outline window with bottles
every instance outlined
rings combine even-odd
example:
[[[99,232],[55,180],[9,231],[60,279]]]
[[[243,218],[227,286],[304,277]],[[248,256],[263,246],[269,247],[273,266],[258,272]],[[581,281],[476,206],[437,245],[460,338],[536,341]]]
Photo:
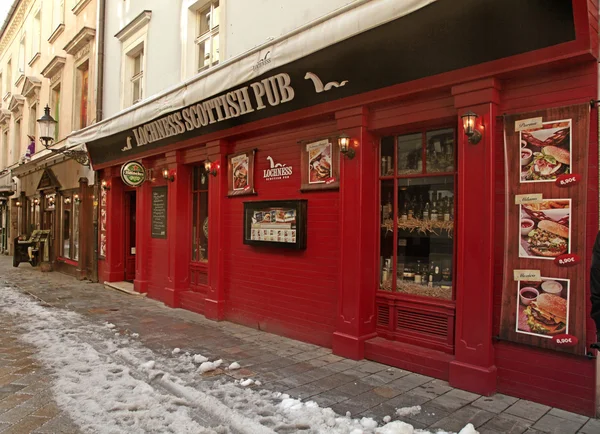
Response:
[[[388,292],[446,299],[452,299],[453,287],[455,198],[454,189],[456,175],[455,168],[455,129],[447,128],[382,138],[380,146],[380,270],[379,289]]]
[[[192,178],[192,261],[197,262],[208,262],[208,186],[209,178],[203,163],[202,165],[194,167]]]

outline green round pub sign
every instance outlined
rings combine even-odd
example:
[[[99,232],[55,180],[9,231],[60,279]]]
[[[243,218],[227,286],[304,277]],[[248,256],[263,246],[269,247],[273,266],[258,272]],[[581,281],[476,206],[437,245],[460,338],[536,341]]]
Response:
[[[136,161],[129,161],[122,165],[121,170],[121,178],[124,183],[128,186],[133,187],[137,187],[141,185],[146,179],[146,169],[140,162]]]

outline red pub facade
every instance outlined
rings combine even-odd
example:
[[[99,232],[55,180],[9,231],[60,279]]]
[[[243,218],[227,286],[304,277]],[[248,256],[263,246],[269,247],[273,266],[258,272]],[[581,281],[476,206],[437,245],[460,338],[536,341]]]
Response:
[[[193,82],[176,110],[132,124],[123,124],[118,115],[81,132],[102,185],[99,206],[99,275],[102,282],[133,281],[134,289],[173,307],[188,309],[215,320],[227,320],[331,348],[335,354],[354,359],[366,358],[449,381],[452,386],[486,395],[499,392],[589,415],[595,414],[596,363],[586,349],[596,336],[589,315],[589,291],[588,274],[593,241],[598,230],[598,148],[597,109],[589,102],[598,98],[598,5],[596,1],[441,1],[339,40],[309,54],[283,59],[281,42],[310,41],[315,28],[279,40],[199,76],[211,91],[193,92]],[[534,258],[532,234],[512,239],[514,205],[510,134],[517,134],[521,143],[521,194],[535,194],[540,183],[524,184],[529,174],[535,181],[554,179],[534,163],[546,157],[543,150],[524,151],[562,128],[571,136],[573,158],[554,174],[579,174],[583,180],[569,198],[573,212],[568,253],[577,253],[580,262],[545,286],[511,279],[516,268],[551,273],[552,262]],[[549,333],[524,324],[533,315],[524,288],[531,285],[539,307],[558,281],[569,316]],[[124,164],[134,160],[142,166],[148,179],[136,188],[123,183]],[[521,216],[521,226],[545,220],[547,199],[533,208],[523,199],[522,206],[536,217]],[[580,342],[575,350],[565,351],[551,347],[555,331]],[[511,119],[537,119],[530,136],[508,129]],[[587,124],[575,116],[552,113],[552,108],[587,107]],[[320,24],[323,28],[358,19],[359,8]],[[545,198],[562,198],[550,184],[539,187]],[[505,326],[531,340],[523,342],[502,331]],[[233,85],[224,85],[221,74],[234,74]],[[255,64],[271,50],[272,63]],[[522,243],[524,258],[510,246]],[[548,110],[548,116],[518,116]]]

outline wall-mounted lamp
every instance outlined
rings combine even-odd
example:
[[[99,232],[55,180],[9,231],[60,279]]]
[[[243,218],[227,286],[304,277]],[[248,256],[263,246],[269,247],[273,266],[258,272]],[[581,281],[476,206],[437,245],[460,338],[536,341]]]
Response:
[[[54,196],[50,196],[48,199],[49,205],[52,206],[54,205],[55,200]]]
[[[350,138],[347,134],[343,133],[338,136],[338,143],[340,150],[341,153],[349,159],[353,159],[355,155],[355,150],[352,148],[350,146],[351,139]]]
[[[476,127],[476,120],[478,117],[478,115],[471,111],[469,111],[461,116],[463,123],[463,129],[465,134],[468,138],[469,143],[473,144],[477,144],[481,140],[482,136]]]
[[[78,194],[74,194],[73,199],[76,204],[80,204],[81,202],[81,200]]]
[[[168,181],[173,182],[175,178],[173,174],[170,174],[168,169],[163,169],[162,174],[163,178]]]
[[[19,201],[16,201],[15,204],[17,207],[21,207],[22,205],[23,204]]]
[[[104,180],[101,182],[101,186],[102,190],[107,191],[111,190],[110,189],[110,186],[108,184],[106,180]]]
[[[210,161],[211,160],[207,158],[204,164],[206,172],[211,175],[216,177],[219,166],[217,162],[214,163]]]
[[[64,199],[64,203],[66,204],[70,204],[71,202],[71,198],[69,197],[65,197]]]
[[[37,198],[35,198],[33,202],[34,202],[35,205],[38,205],[39,203],[39,199]]]

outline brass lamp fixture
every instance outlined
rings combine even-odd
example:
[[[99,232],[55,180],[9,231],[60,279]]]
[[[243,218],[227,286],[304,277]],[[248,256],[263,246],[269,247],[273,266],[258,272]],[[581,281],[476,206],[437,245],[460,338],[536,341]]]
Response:
[[[351,139],[347,134],[343,133],[341,133],[338,137],[338,143],[340,150],[341,153],[349,159],[353,159],[355,156],[355,151],[351,146],[350,148]]]
[[[476,127],[476,120],[478,116],[475,112],[469,111],[461,116],[463,123],[463,129],[465,134],[468,138],[468,142],[472,144],[477,144],[482,139],[482,135]]]
[[[173,173],[170,173],[168,169],[164,168],[166,169],[163,169],[162,174],[163,178],[168,181],[173,182],[175,178]]]
[[[101,182],[101,186],[102,190],[107,191],[111,190],[110,189],[110,186],[108,184],[106,180],[104,180]]]
[[[211,175],[216,177],[217,175],[218,163],[215,163],[211,162],[209,158],[207,158],[204,163],[206,172]]]

